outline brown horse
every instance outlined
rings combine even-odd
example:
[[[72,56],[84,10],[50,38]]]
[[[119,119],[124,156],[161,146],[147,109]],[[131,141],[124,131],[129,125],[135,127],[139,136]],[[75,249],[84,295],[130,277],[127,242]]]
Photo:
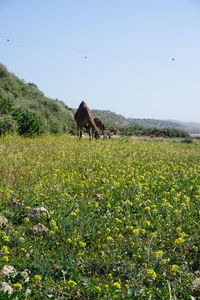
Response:
[[[98,129],[95,123],[93,118],[92,113],[85,102],[83,101],[82,101],[78,109],[74,115],[74,118],[76,122],[77,126],[77,135],[81,140],[82,136],[82,131],[84,127],[85,129],[87,125],[89,129],[89,136],[90,140],[95,136],[96,138],[100,137],[99,134]]]

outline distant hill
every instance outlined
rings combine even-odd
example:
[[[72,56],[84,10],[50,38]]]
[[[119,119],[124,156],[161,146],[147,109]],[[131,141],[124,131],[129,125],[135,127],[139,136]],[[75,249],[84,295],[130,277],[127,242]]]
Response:
[[[182,126],[183,126],[184,130],[185,130],[190,133],[195,135],[196,134],[200,134],[200,123],[192,122],[184,122],[176,121],[176,123]]]
[[[74,134],[76,131],[76,126],[73,115],[76,110],[69,107],[63,102],[57,99],[50,99],[43,94],[34,83],[27,83],[8,71],[4,65],[0,64],[0,135],[8,132],[29,135],[38,135],[44,133],[52,133],[56,134],[65,132]],[[136,132],[141,133],[143,128],[155,128],[159,129],[170,128],[196,134],[200,134],[200,123],[186,123],[177,121],[146,119],[140,119],[126,118],[123,116],[107,110],[98,110],[94,109],[92,111],[95,117],[97,117],[103,120],[107,128],[111,128],[116,127],[126,133],[126,128],[131,128],[131,132]]]
[[[134,122],[144,127],[150,128],[154,127],[155,128],[172,128],[180,130],[183,130],[191,134],[192,133],[199,133],[200,135],[200,123],[185,122],[170,120],[165,120],[147,119],[128,119],[132,122]]]
[[[129,126],[138,125],[147,128],[156,128],[160,129],[167,128],[171,128],[185,131],[189,133],[200,134],[200,123],[185,122],[170,120],[147,119],[127,118],[126,118],[119,114],[114,113],[114,112],[103,110],[92,110],[94,115],[95,116],[101,118],[105,123],[108,128],[111,127],[115,127],[119,128]]]

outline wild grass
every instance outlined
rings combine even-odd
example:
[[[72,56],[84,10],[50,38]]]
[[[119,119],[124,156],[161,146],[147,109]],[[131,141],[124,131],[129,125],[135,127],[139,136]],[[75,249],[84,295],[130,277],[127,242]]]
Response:
[[[8,222],[0,227],[0,272],[5,265],[13,266],[16,272],[7,275],[0,273],[1,279],[13,289],[12,299],[187,299],[198,296],[199,291],[195,289],[192,284],[200,269],[199,251],[200,171],[200,160],[199,145],[194,143],[190,144],[163,142],[143,142],[126,139],[93,141],[85,140],[79,141],[74,137],[64,135],[55,137],[51,136],[32,139],[17,137],[5,137],[0,140],[0,214],[6,218]],[[42,234],[31,233],[30,229],[39,222],[49,230]],[[48,210],[37,214],[33,214],[33,208],[42,208]],[[0,299],[5,299],[5,293],[1,292]]]

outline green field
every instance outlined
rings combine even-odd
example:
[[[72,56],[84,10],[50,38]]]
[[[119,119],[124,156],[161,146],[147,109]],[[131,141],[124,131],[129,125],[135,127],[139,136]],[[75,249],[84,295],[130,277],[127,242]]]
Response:
[[[0,280],[9,284],[12,294],[10,298],[0,291],[0,299],[63,299],[179,299],[191,299],[191,295],[197,299],[200,289],[192,284],[195,278],[200,277],[199,237],[200,229],[199,217],[200,207],[200,144],[195,143],[187,144],[170,141],[134,141],[130,139],[102,140],[94,141],[84,140],[80,141],[73,137],[64,135],[28,139],[17,137],[0,138],[0,214],[7,219],[0,222]],[[44,232],[38,233],[32,227],[39,223],[44,225]],[[6,274],[5,265],[14,267],[15,271]],[[46,209],[33,210],[42,207]]]

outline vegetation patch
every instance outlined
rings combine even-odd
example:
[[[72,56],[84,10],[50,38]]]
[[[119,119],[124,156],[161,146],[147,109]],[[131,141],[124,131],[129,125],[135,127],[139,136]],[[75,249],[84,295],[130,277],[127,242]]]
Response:
[[[0,299],[63,299],[190,299],[199,295],[199,234],[200,188],[199,147],[195,144],[163,142],[140,142],[127,139],[113,139],[93,141],[84,140],[79,141],[75,137],[65,136],[38,137],[33,139],[18,137],[2,137],[0,143],[0,157],[1,163],[0,184],[0,279],[2,283],[0,287]]]

